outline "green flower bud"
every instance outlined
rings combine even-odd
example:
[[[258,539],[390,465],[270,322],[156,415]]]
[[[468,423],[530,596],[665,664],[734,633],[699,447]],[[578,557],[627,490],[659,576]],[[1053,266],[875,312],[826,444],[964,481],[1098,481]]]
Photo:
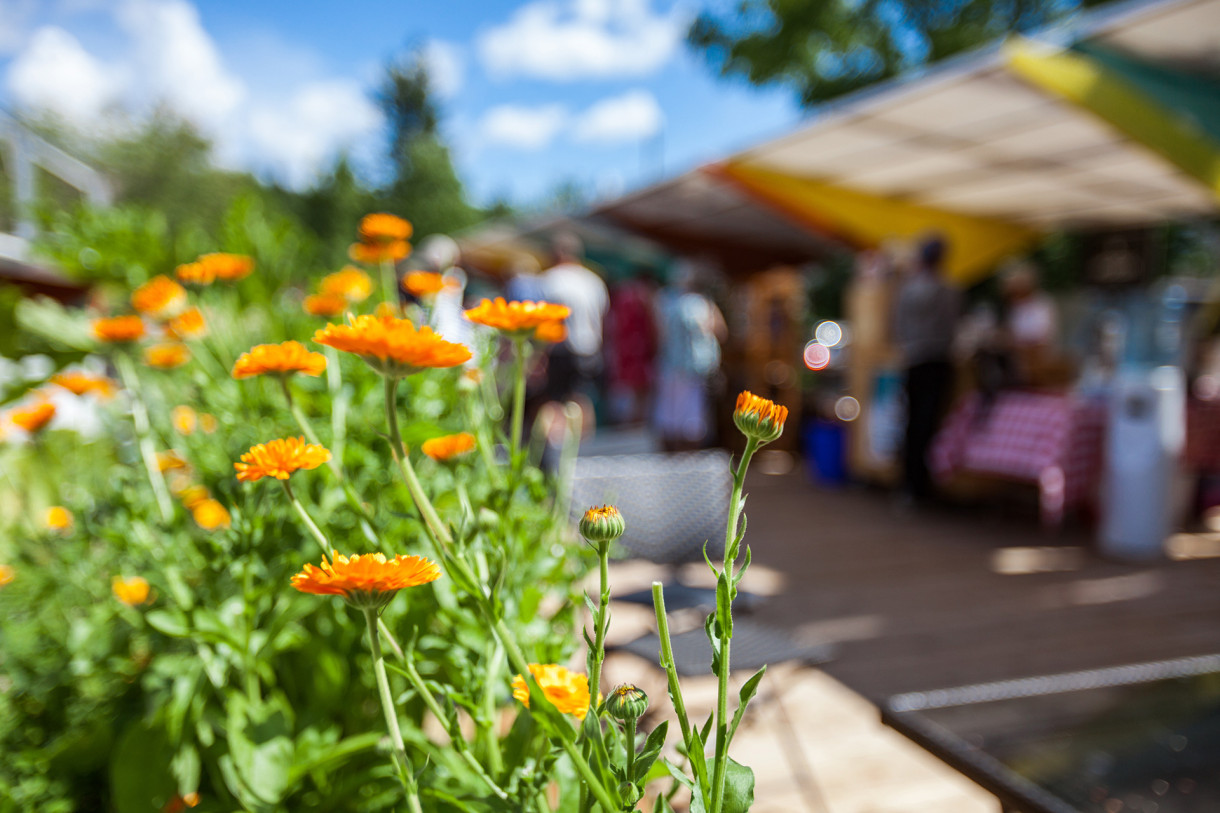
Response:
[[[642,794],[638,786],[630,782],[621,782],[618,787],[618,792],[620,796],[627,805],[634,807],[641,797]]]
[[[632,684],[622,684],[612,690],[605,704],[606,711],[612,716],[620,720],[634,720],[639,718],[647,711],[649,703],[648,698],[645,692]]]
[[[615,506],[607,505],[600,507],[591,507],[585,513],[579,524],[579,529],[582,536],[590,542],[596,544],[607,543],[619,538],[625,531],[625,521]]]

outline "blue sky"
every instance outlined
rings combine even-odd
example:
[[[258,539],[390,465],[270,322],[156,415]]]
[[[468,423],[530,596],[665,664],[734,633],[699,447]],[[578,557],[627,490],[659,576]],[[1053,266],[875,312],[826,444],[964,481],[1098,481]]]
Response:
[[[698,5],[670,0],[481,0],[474,2],[351,0],[340,4],[281,0],[0,0],[0,99],[11,108],[49,108],[86,127],[106,126],[116,109],[142,115],[158,102],[170,105],[214,137],[219,161],[303,187],[343,149],[371,164],[380,150],[381,120],[369,97],[387,60],[413,47],[423,49],[438,81],[448,135],[460,173],[479,203],[501,195],[517,202],[535,201],[567,179],[605,195],[631,189],[789,129],[800,117],[790,94],[719,81],[683,43],[685,27]]]

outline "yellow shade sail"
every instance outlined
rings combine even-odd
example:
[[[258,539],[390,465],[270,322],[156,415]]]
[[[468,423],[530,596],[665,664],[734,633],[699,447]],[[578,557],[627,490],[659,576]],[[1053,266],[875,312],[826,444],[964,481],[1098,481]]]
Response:
[[[741,161],[731,161],[718,167],[716,171],[751,195],[818,231],[834,235],[859,248],[876,247],[893,239],[913,239],[934,231],[944,237],[948,248],[944,266],[950,279],[961,285],[969,285],[983,278],[1005,257],[1025,250],[1042,236],[1037,230],[1000,220],[971,216],[848,189],[809,178],[794,176]]]

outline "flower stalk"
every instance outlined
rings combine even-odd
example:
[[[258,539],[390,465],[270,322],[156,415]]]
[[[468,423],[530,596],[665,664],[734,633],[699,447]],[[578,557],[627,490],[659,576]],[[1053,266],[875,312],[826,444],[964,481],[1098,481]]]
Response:
[[[158,506],[163,521],[169,522],[173,515],[173,507],[165,480],[157,461],[147,409],[140,392],[139,381],[128,356],[121,351],[114,356],[114,361],[126,390],[130,394],[133,422],[142,459],[148,475]]]
[[[411,813],[422,813],[416,781],[407,755],[391,693],[380,643],[377,622],[377,611],[371,607],[364,607],[363,612],[367,623],[369,643],[373,658],[373,666],[380,701],[390,737],[393,757],[407,798],[407,804]]]

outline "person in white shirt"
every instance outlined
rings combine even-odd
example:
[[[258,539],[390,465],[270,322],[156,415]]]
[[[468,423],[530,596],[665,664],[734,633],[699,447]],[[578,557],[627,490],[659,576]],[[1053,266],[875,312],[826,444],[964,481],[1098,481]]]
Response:
[[[606,284],[598,275],[581,263],[582,247],[579,238],[569,233],[560,233],[552,240],[556,264],[541,274],[541,282],[546,301],[568,306],[572,312],[566,322],[567,338],[553,349],[549,360],[547,393],[551,400],[566,400],[578,392],[591,397],[594,384],[602,371],[603,321],[609,306],[609,294]]]

